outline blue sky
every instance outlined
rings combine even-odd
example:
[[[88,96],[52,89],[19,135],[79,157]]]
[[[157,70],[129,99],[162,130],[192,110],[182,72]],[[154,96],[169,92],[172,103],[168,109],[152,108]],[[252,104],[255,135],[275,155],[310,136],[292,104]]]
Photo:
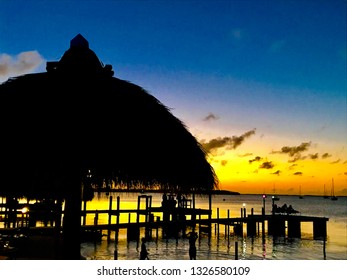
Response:
[[[45,62],[58,60],[68,48],[70,40],[79,33],[85,37],[102,62],[113,66],[116,77],[133,82],[143,87],[173,110],[171,112],[185,122],[189,129],[201,142],[208,143],[211,139],[238,136],[252,130],[256,132],[231,154],[230,148],[221,146],[213,151],[211,160],[222,175],[221,163],[228,162],[232,171],[238,169],[232,163],[237,155],[246,154],[254,156],[260,154],[269,161],[275,152],[285,146],[296,147],[303,143],[310,142],[310,150],[305,153],[328,153],[330,162],[337,162],[327,180],[333,177],[341,190],[347,189],[346,40],[346,1],[340,0],[329,1],[319,0],[292,1],[288,0],[201,1],[105,1],[0,1],[0,81],[24,73],[45,71]],[[230,171],[230,178],[225,186],[238,189],[239,183]],[[314,175],[308,175],[304,175],[299,178],[307,183]],[[269,179],[268,185],[273,184],[274,179]]]

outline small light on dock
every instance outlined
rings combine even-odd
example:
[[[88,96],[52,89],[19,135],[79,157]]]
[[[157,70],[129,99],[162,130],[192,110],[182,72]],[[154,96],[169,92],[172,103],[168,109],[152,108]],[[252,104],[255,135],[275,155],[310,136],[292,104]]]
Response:
[[[267,198],[266,194],[263,194],[262,197],[263,201],[263,205],[262,214],[265,215],[265,204],[266,206],[265,202],[266,196]]]
[[[28,212],[29,211],[28,207],[23,207],[21,210],[22,214],[24,214]]]

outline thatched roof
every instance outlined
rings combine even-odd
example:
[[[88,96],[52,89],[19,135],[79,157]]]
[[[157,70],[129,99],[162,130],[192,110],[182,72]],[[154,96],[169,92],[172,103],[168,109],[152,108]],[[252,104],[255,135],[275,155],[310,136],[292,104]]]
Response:
[[[26,195],[33,194],[55,195],[67,192],[68,183],[76,174],[82,178],[87,170],[91,170],[95,182],[101,182],[104,178],[112,179],[119,183],[132,187],[140,184],[148,188],[159,185],[163,188],[179,189],[184,191],[216,189],[218,181],[213,169],[206,159],[206,155],[201,146],[180,120],[173,115],[167,107],[141,87],[129,82],[114,77],[110,65],[104,66],[97,60],[97,56],[87,46],[74,42],[59,62],[47,64],[47,72],[15,77],[0,85],[0,123],[2,139],[0,158],[2,167],[0,171],[0,195],[11,193]]]

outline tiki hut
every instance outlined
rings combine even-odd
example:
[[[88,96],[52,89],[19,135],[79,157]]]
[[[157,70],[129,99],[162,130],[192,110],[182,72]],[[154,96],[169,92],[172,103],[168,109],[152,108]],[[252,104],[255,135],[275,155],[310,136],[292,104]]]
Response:
[[[218,181],[202,147],[179,119],[174,116],[167,107],[141,87],[130,82],[115,77],[111,66],[102,64],[83,36],[79,34],[71,40],[70,47],[57,62],[47,62],[47,72],[24,75],[12,78],[0,85],[1,108],[0,112],[2,142],[1,155],[2,167],[0,171],[0,196],[37,198],[44,197],[64,199],[65,203],[65,213],[63,227],[64,252],[63,259],[78,259],[80,255],[79,234],[81,222],[81,183],[88,171],[94,184],[101,184],[106,180],[111,180],[118,184],[133,188],[157,188],[187,192],[216,189]]]

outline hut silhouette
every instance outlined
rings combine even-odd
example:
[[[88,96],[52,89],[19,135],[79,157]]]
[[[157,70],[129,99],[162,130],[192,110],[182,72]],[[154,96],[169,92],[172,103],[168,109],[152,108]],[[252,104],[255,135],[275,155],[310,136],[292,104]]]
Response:
[[[47,72],[23,75],[9,79],[0,85],[1,110],[0,115],[2,142],[1,149],[0,194],[9,197],[50,198],[65,202],[65,213],[62,231],[63,235],[62,259],[80,259],[81,203],[81,183],[88,169],[92,183],[100,185],[106,179],[129,188],[160,188],[164,190],[185,193],[217,189],[218,181],[213,169],[206,159],[206,154],[199,143],[182,122],[172,114],[167,107],[141,87],[130,82],[113,77],[112,66],[102,64],[96,55],[89,47],[89,42],[79,33],[70,43],[70,47],[57,62],[47,62]]]

